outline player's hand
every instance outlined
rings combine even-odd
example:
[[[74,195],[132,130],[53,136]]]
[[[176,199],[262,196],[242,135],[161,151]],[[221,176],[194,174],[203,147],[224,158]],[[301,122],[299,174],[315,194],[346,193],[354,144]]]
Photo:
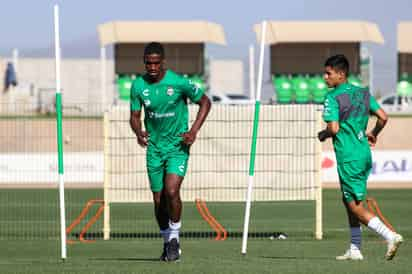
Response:
[[[375,146],[377,141],[377,137],[371,133],[367,133],[367,137],[369,145],[372,147],[374,147]]]
[[[194,132],[191,131],[184,133],[181,135],[182,139],[182,141],[185,145],[189,145],[189,146],[193,144],[196,138],[197,132]]]
[[[327,139],[328,135],[326,130],[321,130],[323,131],[318,132],[318,137],[319,141],[323,142]]]
[[[145,131],[140,131],[137,135],[137,140],[138,144],[142,147],[146,147],[148,144],[148,138],[149,136],[147,132]]]

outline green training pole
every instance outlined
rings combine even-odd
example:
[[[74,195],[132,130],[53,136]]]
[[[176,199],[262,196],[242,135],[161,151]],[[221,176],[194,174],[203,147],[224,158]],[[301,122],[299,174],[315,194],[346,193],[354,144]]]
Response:
[[[57,131],[57,135],[58,155],[58,173],[59,175],[63,175],[64,173],[63,158],[63,152],[62,131],[62,105],[61,94],[60,92],[56,92],[56,109]]]
[[[66,235],[65,212],[64,183],[64,176],[63,151],[62,128],[62,110],[61,89],[60,66],[61,57],[60,50],[59,23],[59,9],[58,5],[54,5],[54,21],[55,43],[55,66],[56,88],[56,105],[57,133],[58,155],[58,167],[59,189],[60,222],[61,242],[61,257],[63,260],[67,258],[66,245]]]
[[[260,48],[259,65],[258,80],[257,85],[257,92],[254,113],[252,140],[250,156],[250,160],[248,178],[248,186],[246,198],[246,205],[244,221],[244,225],[242,241],[242,249],[241,251],[243,255],[246,255],[247,249],[247,244],[249,225],[250,216],[251,200],[252,196],[254,175],[255,167],[256,145],[258,130],[261,94],[263,78],[263,67],[264,49],[266,30],[266,21],[263,21],[261,25],[261,30],[260,34],[261,38]]]

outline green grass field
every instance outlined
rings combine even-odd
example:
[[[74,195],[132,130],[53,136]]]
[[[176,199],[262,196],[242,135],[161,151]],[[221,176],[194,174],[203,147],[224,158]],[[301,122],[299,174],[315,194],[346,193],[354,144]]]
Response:
[[[402,245],[398,255],[393,261],[387,262],[383,258],[386,247],[382,240],[366,229],[363,234],[363,253],[365,260],[361,262],[336,262],[334,257],[343,252],[347,246],[349,236],[344,209],[341,204],[338,190],[324,190],[324,239],[320,241],[314,240],[312,233],[314,224],[314,208],[312,202],[257,203],[252,208],[251,232],[269,232],[280,231],[285,232],[290,236],[285,240],[271,240],[266,237],[251,239],[248,244],[248,253],[245,257],[240,254],[241,240],[238,236],[222,242],[213,241],[210,237],[198,238],[189,237],[182,239],[183,256],[181,263],[162,263],[158,261],[162,243],[160,238],[136,238],[126,237],[135,233],[156,232],[156,228],[152,215],[152,209],[150,204],[112,206],[112,232],[123,237],[105,241],[100,238],[93,244],[78,243],[68,246],[68,258],[64,263],[60,259],[60,248],[58,238],[58,223],[57,196],[55,190],[5,190],[0,191],[0,273],[325,273],[410,273],[412,268],[412,248],[408,242],[412,235],[412,224],[410,200],[412,190],[371,190],[369,194],[377,200],[385,216],[404,237],[406,242]],[[215,217],[232,233],[242,231],[244,205],[233,203],[207,204]],[[67,225],[77,216],[88,199],[101,198],[101,191],[91,190],[67,190]],[[210,228],[200,217],[192,203],[187,203],[184,208],[183,227],[185,232],[211,232]],[[91,233],[99,233],[102,224],[100,220],[91,229]],[[78,228],[69,237],[75,239]]]

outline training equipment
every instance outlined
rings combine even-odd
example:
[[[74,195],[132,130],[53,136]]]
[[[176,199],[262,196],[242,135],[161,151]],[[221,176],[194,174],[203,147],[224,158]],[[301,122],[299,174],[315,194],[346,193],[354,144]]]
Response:
[[[59,12],[59,8],[57,4],[54,7],[54,22],[55,44],[55,71],[56,93],[56,109],[57,131],[58,157],[58,170],[59,186],[60,226],[61,253],[61,257],[63,260],[67,258],[66,242],[66,233],[65,229],[66,225],[65,218],[65,205],[64,184],[64,180],[63,149],[62,126],[62,105],[60,67],[61,60],[60,49]]]

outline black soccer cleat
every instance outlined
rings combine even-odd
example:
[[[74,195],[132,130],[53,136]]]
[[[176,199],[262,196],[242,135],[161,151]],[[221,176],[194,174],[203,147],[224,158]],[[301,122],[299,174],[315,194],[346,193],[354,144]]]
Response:
[[[167,261],[167,248],[169,243],[167,242],[166,241],[163,245],[163,251],[160,257],[160,261]]]
[[[178,262],[180,258],[180,247],[179,243],[176,238],[174,238],[170,240],[166,248],[166,261],[173,262]]]

